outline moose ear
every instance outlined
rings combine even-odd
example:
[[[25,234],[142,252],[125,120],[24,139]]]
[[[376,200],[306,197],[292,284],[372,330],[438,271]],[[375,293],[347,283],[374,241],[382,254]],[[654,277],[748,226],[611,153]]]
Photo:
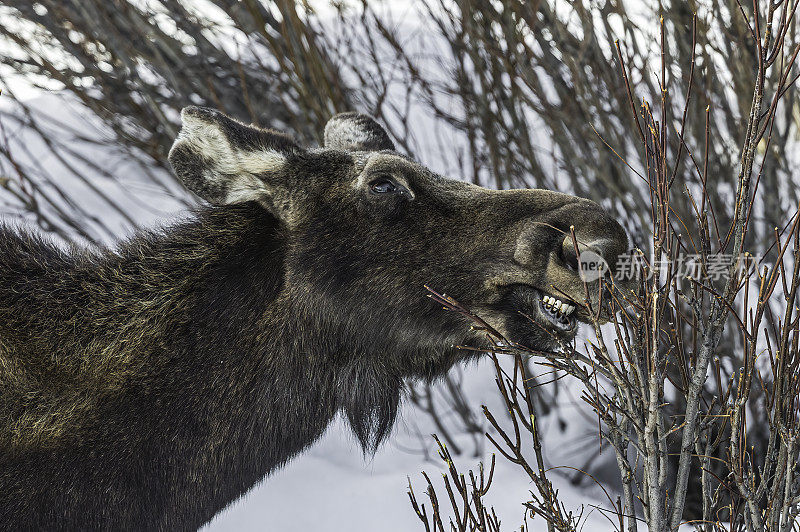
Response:
[[[276,176],[283,168],[289,156],[302,150],[286,135],[278,132],[245,125],[213,109],[192,106],[184,108],[181,113],[182,128],[169,153],[168,159],[178,177],[190,190],[211,203],[220,204],[240,203],[253,200],[265,203],[273,203],[272,195],[276,186]]]
[[[338,114],[331,118],[326,125],[324,132],[324,147],[344,151],[370,151],[395,150],[394,145],[385,130],[372,118],[366,115],[352,112]]]

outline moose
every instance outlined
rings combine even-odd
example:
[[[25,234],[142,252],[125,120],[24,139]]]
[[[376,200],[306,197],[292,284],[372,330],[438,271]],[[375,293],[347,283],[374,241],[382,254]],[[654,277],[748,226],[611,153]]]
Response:
[[[440,176],[397,151],[387,132],[371,117],[354,113],[337,114],[327,123],[321,148],[302,148],[289,135],[241,123],[211,108],[187,107],[182,112],[182,128],[169,153],[169,162],[184,185],[209,203],[163,229],[141,232],[110,249],[64,248],[22,229],[0,225],[0,529],[194,530],[318,439],[336,415],[344,415],[365,452],[373,452],[391,430],[406,379],[432,379],[489,345],[460,313],[445,312],[425,296],[425,284],[456,298],[507,338],[534,349],[549,350],[574,337],[580,321],[587,321],[586,285],[578,273],[579,249],[590,248],[611,264],[629,246],[623,227],[592,201],[548,190],[492,190]]]

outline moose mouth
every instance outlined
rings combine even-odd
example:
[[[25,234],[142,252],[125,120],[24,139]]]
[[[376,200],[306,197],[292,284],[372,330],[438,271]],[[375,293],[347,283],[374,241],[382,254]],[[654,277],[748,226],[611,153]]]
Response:
[[[552,326],[564,332],[569,332],[577,327],[577,320],[574,315],[577,305],[543,293],[539,292],[539,309],[538,307],[539,314],[549,321]]]
[[[528,326],[539,327],[563,339],[572,338],[577,333],[578,323],[576,315],[577,304],[571,301],[556,297],[529,286],[525,286],[526,298],[526,308],[519,310],[521,314],[525,315],[529,321]]]
[[[508,322],[513,336],[527,337],[532,334],[541,340],[549,339],[546,343],[556,338],[571,339],[576,334],[578,329],[579,305],[573,301],[547,293],[530,285],[524,284],[509,285],[509,290],[506,295],[504,307],[513,314]]]

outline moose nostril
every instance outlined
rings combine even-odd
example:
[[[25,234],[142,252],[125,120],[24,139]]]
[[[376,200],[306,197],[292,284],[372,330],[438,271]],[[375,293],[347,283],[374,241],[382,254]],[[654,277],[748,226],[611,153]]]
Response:
[[[611,239],[605,238],[594,239],[590,241],[581,240],[580,236],[577,237],[577,250],[575,241],[571,235],[567,235],[562,242],[560,254],[565,266],[574,271],[578,271],[584,268],[608,267],[607,263],[615,248],[615,241]]]
[[[571,235],[569,235],[563,240],[560,253],[560,258],[568,268],[574,271],[578,271],[579,267],[579,259],[575,244]]]

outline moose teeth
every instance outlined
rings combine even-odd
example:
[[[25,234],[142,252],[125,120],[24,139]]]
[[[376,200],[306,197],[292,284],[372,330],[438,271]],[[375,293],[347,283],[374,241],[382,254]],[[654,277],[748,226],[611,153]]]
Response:
[[[570,315],[574,311],[576,307],[551,296],[545,295],[542,299],[544,304],[547,309],[561,318]]]

